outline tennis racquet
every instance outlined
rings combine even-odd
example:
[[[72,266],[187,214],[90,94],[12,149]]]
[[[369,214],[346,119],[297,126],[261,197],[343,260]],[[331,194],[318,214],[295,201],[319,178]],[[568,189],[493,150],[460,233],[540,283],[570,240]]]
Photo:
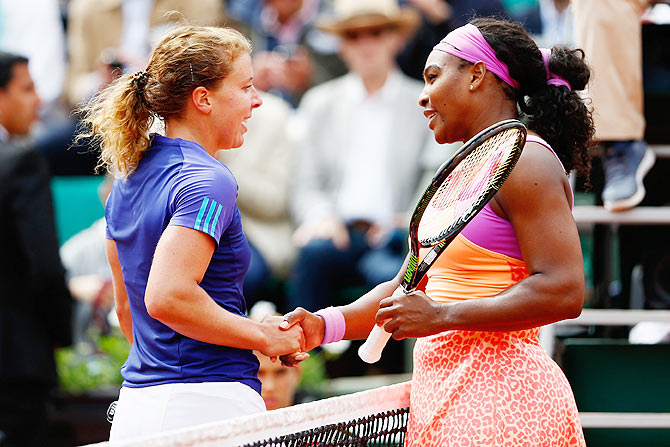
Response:
[[[411,218],[409,226],[409,262],[400,286],[395,290],[392,296],[401,296],[413,292],[436,259],[459,233],[490,200],[500,188],[513,169],[523,149],[527,132],[525,127],[519,120],[505,120],[491,126],[478,133],[462,146],[451,158],[440,167],[419,201]],[[374,363],[380,359],[381,353],[391,334],[385,331],[382,326],[375,325],[366,341],[359,349],[359,355],[366,363]],[[419,248],[432,248],[420,262],[419,260]]]

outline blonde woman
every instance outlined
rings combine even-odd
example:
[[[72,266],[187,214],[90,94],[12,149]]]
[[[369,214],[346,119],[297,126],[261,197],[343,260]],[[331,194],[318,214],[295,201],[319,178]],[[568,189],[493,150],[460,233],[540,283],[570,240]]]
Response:
[[[124,379],[109,439],[113,441],[209,422],[265,410],[257,377],[258,365],[253,349],[271,357],[303,350],[303,335],[300,329],[287,333],[279,330],[277,321],[256,322],[246,319],[242,283],[249,261],[249,247],[242,230],[236,200],[237,182],[226,166],[213,157],[218,150],[242,146],[246,121],[262,103],[253,85],[249,43],[239,32],[226,28],[182,26],[165,37],[154,50],[146,70],[119,79],[84,108],[84,121],[102,148],[101,165],[117,176],[106,206],[108,258],[112,269],[116,309],[123,332],[133,346],[121,372]],[[165,121],[165,136],[148,134],[155,118]]]

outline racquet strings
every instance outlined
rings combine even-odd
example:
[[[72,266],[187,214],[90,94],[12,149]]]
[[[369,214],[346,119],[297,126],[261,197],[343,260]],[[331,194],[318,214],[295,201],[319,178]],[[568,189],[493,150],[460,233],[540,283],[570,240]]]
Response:
[[[420,244],[425,247],[435,245],[447,237],[485,203],[492,189],[498,189],[509,173],[509,168],[515,159],[514,155],[518,148],[521,133],[520,129],[512,128],[503,131],[489,138],[469,153],[454,169],[441,184],[427,205],[418,226],[418,239]]]

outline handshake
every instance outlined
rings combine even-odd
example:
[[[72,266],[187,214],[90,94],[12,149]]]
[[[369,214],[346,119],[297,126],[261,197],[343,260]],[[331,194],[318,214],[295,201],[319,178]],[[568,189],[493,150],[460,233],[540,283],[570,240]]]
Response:
[[[295,366],[309,357],[308,351],[320,345],[335,342],[345,338],[351,340],[369,338],[359,351],[361,358],[370,364],[377,361],[386,342],[391,336],[395,339],[414,338],[435,334],[447,329],[445,325],[445,314],[449,306],[446,304],[433,302],[423,291],[415,291],[407,295],[403,293],[394,293],[388,296],[393,289],[380,285],[355,302],[342,307],[334,308],[330,307],[313,313],[299,307],[283,316],[273,316],[264,319],[260,324],[269,331],[266,349],[259,349],[262,353],[276,360],[278,357],[284,366]]]
[[[267,340],[267,347],[258,350],[275,361],[278,357],[284,366],[296,366],[301,362],[309,357],[308,352],[324,342],[325,331],[326,325],[324,319],[316,314],[299,307],[284,316],[270,316],[263,319],[260,323]]]

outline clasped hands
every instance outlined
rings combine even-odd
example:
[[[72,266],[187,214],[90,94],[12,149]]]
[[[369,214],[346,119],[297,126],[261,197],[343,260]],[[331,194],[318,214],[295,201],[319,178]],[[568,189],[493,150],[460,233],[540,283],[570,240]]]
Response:
[[[441,332],[442,314],[444,310],[444,305],[433,301],[423,291],[416,291],[407,295],[387,297],[381,300],[374,319],[374,324],[383,325],[387,332],[391,333],[393,338],[399,340],[406,338],[417,338]],[[289,330],[299,324],[304,334],[305,346],[304,351],[279,356],[283,366],[296,366],[309,356],[307,352],[320,345],[323,340],[325,331],[325,324],[322,318],[302,308],[298,307],[284,316],[279,327],[283,330]],[[357,339],[366,337],[373,326],[373,322],[361,321],[362,317],[352,311],[348,312],[344,310],[348,328],[345,334],[346,338]],[[357,328],[363,328],[359,333],[355,332]]]

